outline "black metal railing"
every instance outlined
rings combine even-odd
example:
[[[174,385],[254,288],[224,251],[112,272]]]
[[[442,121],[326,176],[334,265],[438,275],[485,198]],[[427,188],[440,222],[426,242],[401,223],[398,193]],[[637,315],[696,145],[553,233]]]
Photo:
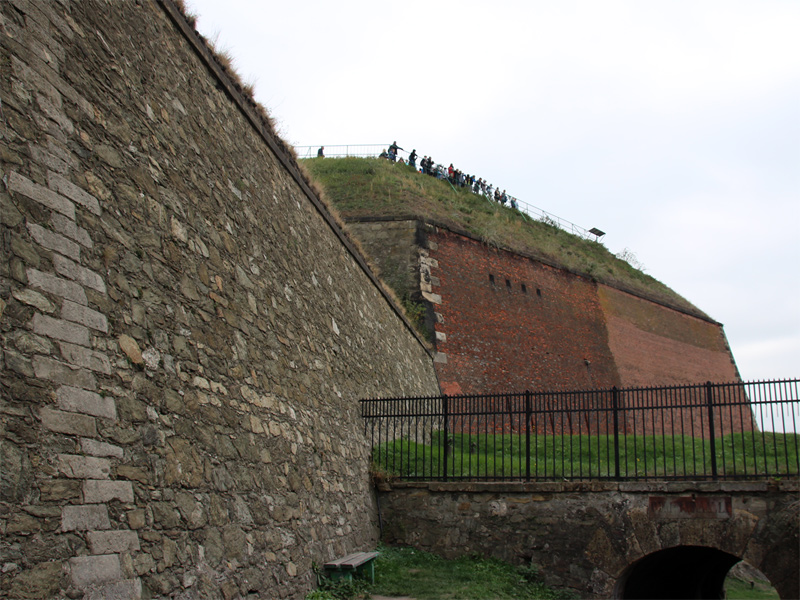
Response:
[[[366,435],[373,446],[373,467],[380,476],[410,480],[523,481],[564,480],[707,480],[797,477],[800,472],[800,379],[642,388],[497,394],[361,400]]]

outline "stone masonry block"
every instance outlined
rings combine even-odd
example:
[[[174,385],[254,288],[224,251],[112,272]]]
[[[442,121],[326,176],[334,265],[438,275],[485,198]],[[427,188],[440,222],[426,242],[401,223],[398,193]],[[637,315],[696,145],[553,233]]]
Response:
[[[84,228],[80,227],[73,221],[65,217],[59,213],[51,213],[51,224],[54,231],[63,235],[77,242],[87,248],[92,248],[94,244],[88,233]]]
[[[107,356],[102,353],[91,350],[82,346],[61,342],[60,345],[62,357],[67,362],[74,366],[86,368],[90,370],[102,373],[107,375],[111,373],[111,365]]]
[[[140,600],[142,597],[142,580],[138,579],[127,579],[98,586],[94,586],[90,589],[86,590],[83,596],[83,600]]]
[[[43,426],[48,430],[66,434],[93,437],[97,436],[96,423],[94,418],[90,416],[68,412],[61,411],[43,407],[40,412],[40,416]]]
[[[68,280],[29,267],[26,271],[26,275],[30,286],[69,300],[82,305],[87,305],[88,301],[83,287],[73,281]]]
[[[37,95],[37,103],[40,109],[45,115],[56,123],[59,128],[69,135],[74,134],[74,125],[64,112],[62,106],[61,97],[57,96],[54,102],[50,97],[43,95]]]
[[[39,313],[35,313],[32,322],[33,330],[36,334],[53,339],[60,340],[83,346],[89,346],[89,330],[84,326],[68,321],[53,318]]]
[[[56,191],[88,209],[93,214],[100,216],[102,212],[98,200],[93,196],[60,175],[51,171],[48,174],[48,185],[52,190]]]
[[[115,400],[111,397],[104,397],[94,392],[70,386],[61,386],[57,392],[57,399],[59,407],[64,410],[104,418],[116,420],[117,416]]]
[[[128,530],[110,530],[106,531],[92,531],[87,534],[87,538],[91,552],[98,555],[131,552],[139,551],[140,545],[138,534],[134,531]]]
[[[104,294],[106,293],[106,286],[104,281],[100,275],[93,271],[71,260],[57,254],[53,256],[53,262],[57,273],[63,276],[76,281],[84,285]]]
[[[134,502],[134,495],[131,481],[92,480],[87,480],[83,482],[83,492],[84,502],[88,504],[97,503],[104,503],[113,500],[118,500],[122,502],[130,503]]]
[[[442,300],[439,294],[430,293],[425,291],[420,292],[424,298],[430,302],[434,304],[441,304]]]
[[[124,457],[124,451],[121,447],[89,438],[83,438],[81,441],[81,451],[86,454],[94,456],[120,458],[120,459]]]
[[[39,203],[68,217],[73,220],[75,219],[75,206],[69,199],[45,187],[39,185],[35,183],[16,172],[12,171],[9,177],[8,186],[10,190],[21,194]]]
[[[96,389],[97,385],[95,377],[91,372],[84,369],[74,369],[65,364],[45,356],[35,355],[32,360],[36,377],[42,379],[85,389],[92,390]]]
[[[65,173],[72,169],[76,169],[81,168],[75,155],[52,141],[48,139],[47,147],[37,144],[31,141],[27,143],[28,152],[33,162],[50,169]]]
[[[120,561],[118,554],[112,554],[108,555],[103,555],[80,557],[75,557],[69,560],[71,578],[74,585],[79,588],[84,588],[94,585],[116,582],[123,579]]]
[[[108,322],[106,316],[99,312],[77,303],[65,299],[62,304],[61,313],[61,317],[66,320],[84,325],[91,328],[104,333],[108,333]]]
[[[77,455],[60,454],[56,457],[59,472],[68,478],[87,479],[109,479],[111,466],[109,459],[96,457]]]
[[[74,260],[80,260],[80,246],[75,242],[57,233],[55,233],[36,224],[28,222],[27,227],[32,238],[39,244],[45,248],[57,252]]]
[[[29,288],[17,289],[12,293],[13,297],[18,300],[33,307],[42,312],[49,313],[54,312],[56,306],[51,302],[42,294]]]
[[[82,531],[105,530],[110,529],[110,523],[107,506],[102,504],[93,504],[91,505],[68,505],[62,506],[62,521],[61,530],[65,532],[70,531]]]

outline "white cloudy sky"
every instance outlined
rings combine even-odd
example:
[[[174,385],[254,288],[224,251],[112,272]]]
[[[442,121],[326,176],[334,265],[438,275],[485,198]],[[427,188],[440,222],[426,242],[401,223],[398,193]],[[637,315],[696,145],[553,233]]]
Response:
[[[614,254],[629,248],[648,271],[723,324],[743,379],[800,377],[800,15],[798,0],[646,0],[396,1],[302,1],[261,3],[251,0],[187,0],[202,33],[230,52],[243,79],[255,83],[256,97],[278,121],[281,136],[293,145],[398,144],[487,179],[521,199],[587,228],[597,227],[607,232],[604,242]]]

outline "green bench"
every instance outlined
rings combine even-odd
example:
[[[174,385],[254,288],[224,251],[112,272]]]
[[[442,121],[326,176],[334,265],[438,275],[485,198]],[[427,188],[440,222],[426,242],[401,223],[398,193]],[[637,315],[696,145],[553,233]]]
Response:
[[[324,569],[327,577],[332,580],[346,579],[352,580],[354,575],[361,577],[368,576],[371,583],[374,583],[374,559],[378,556],[378,552],[359,552],[351,554],[337,560],[331,561],[324,564]]]

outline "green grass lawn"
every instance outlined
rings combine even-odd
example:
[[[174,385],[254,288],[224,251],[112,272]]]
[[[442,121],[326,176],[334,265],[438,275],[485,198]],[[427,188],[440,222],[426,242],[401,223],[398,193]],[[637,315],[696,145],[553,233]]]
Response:
[[[420,600],[559,599],[579,598],[572,591],[554,590],[541,583],[538,570],[528,567],[516,567],[498,560],[472,556],[451,560],[444,559],[436,555],[411,548],[395,548],[381,545],[375,567],[375,584],[370,586],[367,582],[337,583],[322,582],[320,589],[308,595],[306,600],[346,600],[373,595],[394,596],[405,596]]]
[[[512,434],[450,434],[447,458],[445,465],[444,434],[433,431],[429,444],[421,444],[405,439],[399,439],[376,446],[372,451],[375,471],[386,476],[404,479],[439,479],[446,473],[449,478],[494,479],[498,478],[525,479],[529,474],[531,479],[594,479],[615,477],[615,449],[613,435],[581,435],[563,436],[531,435],[529,447],[524,436]],[[619,440],[620,476],[624,478],[697,477],[711,474],[712,453],[709,441],[685,436],[623,436]],[[780,434],[765,432],[728,434],[716,440],[717,471],[720,476],[735,477],[759,475],[798,476],[800,441],[798,434]]]
[[[751,587],[751,582],[732,577],[729,577],[725,583],[726,596],[727,600],[779,600],[779,596],[777,592],[768,582],[760,581],[754,581]]]

